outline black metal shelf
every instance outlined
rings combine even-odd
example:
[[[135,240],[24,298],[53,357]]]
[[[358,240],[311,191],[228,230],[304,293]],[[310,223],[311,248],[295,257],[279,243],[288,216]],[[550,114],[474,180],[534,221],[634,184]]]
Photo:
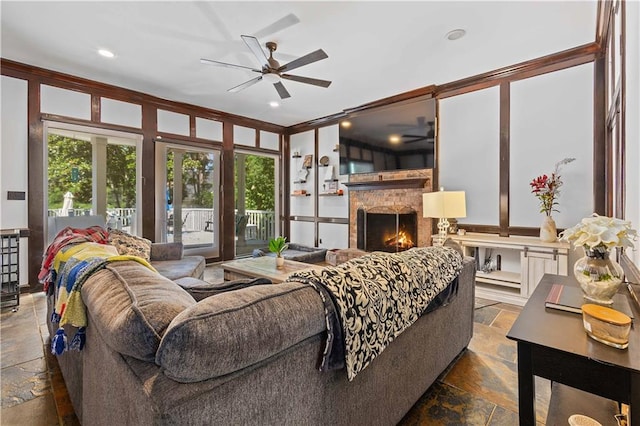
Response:
[[[0,231],[0,276],[1,290],[0,301],[2,307],[9,306],[19,306],[19,296],[20,290],[19,285],[20,281],[19,276],[19,250],[20,230],[14,231]]]

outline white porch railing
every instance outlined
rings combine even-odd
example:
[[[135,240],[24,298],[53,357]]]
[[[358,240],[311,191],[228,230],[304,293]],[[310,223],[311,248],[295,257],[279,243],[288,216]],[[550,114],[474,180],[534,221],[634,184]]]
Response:
[[[245,240],[258,240],[267,241],[275,236],[275,212],[267,210],[246,210],[244,213],[247,217],[245,232]],[[214,215],[211,209],[203,208],[183,208],[181,221],[183,232],[192,232],[205,231],[209,232],[214,230],[213,222],[218,219]],[[122,228],[129,228],[134,225],[136,214],[136,208],[116,208],[107,210],[107,220],[112,226]],[[70,209],[65,216],[73,216],[90,215],[94,213],[91,209]],[[62,209],[48,209],[48,216],[62,216]]]

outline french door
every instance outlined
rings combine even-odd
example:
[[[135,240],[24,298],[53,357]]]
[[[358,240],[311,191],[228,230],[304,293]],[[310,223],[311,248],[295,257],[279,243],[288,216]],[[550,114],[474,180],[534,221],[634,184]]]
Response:
[[[141,165],[140,156],[141,137],[138,135],[61,123],[46,123],[46,160],[47,168],[46,179],[46,216],[102,215],[105,219],[107,226],[123,230],[134,235],[140,230],[141,217],[137,213],[140,199],[141,187],[139,178]]]
[[[159,155],[156,159],[158,178],[157,215],[161,241],[174,242],[182,242],[186,253],[202,255],[206,257],[219,257],[220,230],[219,226],[220,210],[220,155],[219,151],[174,144],[157,143]]]
[[[268,241],[279,234],[279,212],[277,176],[279,176],[277,156],[240,150],[236,150],[234,167],[235,175],[235,257],[249,256],[257,248],[263,249],[268,246]]]

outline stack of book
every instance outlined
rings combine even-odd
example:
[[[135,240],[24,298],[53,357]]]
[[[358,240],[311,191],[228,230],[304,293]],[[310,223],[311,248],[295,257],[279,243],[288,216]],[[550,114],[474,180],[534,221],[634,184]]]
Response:
[[[581,308],[583,304],[592,303],[584,299],[582,290],[578,287],[558,284],[553,284],[548,296],[545,301],[545,307],[569,312],[578,313],[582,312]],[[625,294],[618,293],[613,296],[613,304],[608,307],[621,312],[627,315],[633,320],[634,317],[628,299]]]

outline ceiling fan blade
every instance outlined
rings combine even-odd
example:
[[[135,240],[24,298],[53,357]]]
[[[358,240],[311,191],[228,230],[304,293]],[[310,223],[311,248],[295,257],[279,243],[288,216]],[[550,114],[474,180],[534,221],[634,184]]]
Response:
[[[413,139],[404,141],[405,144],[413,143],[417,142],[426,141],[427,144],[432,144],[434,143],[434,139],[433,138],[425,137],[421,137]]]
[[[332,82],[330,81],[306,77],[287,74],[282,74],[281,77],[285,79],[318,86],[327,88]]]
[[[241,37],[247,46],[252,52],[258,60],[262,67],[268,67],[269,65],[266,54],[260,45],[259,41],[254,36],[241,35]]]
[[[291,13],[262,29],[256,32],[254,35],[257,38],[262,38],[280,31],[296,24],[300,22],[300,20],[295,14]]]
[[[240,65],[232,64],[227,63],[218,61],[201,58],[200,61],[203,64],[232,68],[245,69],[261,73],[262,71],[253,68]]]
[[[278,93],[281,99],[285,99],[291,97],[291,96],[284,86],[281,82],[278,82],[273,84]]]
[[[237,92],[249,87],[257,83],[262,80],[262,76],[259,76],[255,78],[245,82],[228,90],[228,92]]]
[[[292,70],[311,63],[324,59],[328,58],[328,56],[321,48],[315,51],[297,59],[286,64],[282,66],[277,70],[280,72],[290,71]]]

